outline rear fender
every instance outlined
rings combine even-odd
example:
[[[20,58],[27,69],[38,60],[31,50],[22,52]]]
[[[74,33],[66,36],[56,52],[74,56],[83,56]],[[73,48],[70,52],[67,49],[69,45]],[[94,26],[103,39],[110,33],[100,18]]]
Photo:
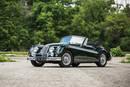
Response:
[[[104,49],[98,54],[100,54],[104,53],[106,56],[108,61],[111,60],[112,56],[111,56],[110,52],[109,52]]]

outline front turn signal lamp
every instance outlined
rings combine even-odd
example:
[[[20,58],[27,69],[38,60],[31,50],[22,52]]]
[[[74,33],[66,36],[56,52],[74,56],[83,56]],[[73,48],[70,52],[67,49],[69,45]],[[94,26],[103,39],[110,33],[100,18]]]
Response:
[[[54,55],[57,57],[58,57],[58,54]]]

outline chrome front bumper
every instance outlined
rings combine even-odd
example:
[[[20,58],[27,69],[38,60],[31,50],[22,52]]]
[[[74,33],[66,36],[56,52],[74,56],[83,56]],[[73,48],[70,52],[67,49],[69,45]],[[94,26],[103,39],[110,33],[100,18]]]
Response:
[[[38,61],[36,60],[43,61],[61,61],[61,57],[52,57],[42,58],[30,57],[28,55],[27,60],[34,60]]]
[[[27,59],[28,60],[36,60],[36,58],[28,56]]]

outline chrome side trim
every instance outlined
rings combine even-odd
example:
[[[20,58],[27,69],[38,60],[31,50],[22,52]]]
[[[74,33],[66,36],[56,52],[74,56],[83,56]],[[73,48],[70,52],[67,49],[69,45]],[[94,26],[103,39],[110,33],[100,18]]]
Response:
[[[45,60],[50,61],[61,61],[61,57],[49,57]]]
[[[68,46],[71,48],[84,51],[91,52],[97,54],[99,53],[93,50],[81,48],[74,46]]]

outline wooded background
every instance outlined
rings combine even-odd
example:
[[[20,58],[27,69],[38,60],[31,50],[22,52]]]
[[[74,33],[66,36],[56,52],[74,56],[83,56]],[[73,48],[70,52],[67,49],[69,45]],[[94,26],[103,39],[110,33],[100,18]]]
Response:
[[[20,51],[27,50],[31,46],[38,43],[45,44],[55,42],[59,42],[60,40],[63,36],[72,35],[79,35],[83,36],[88,37],[90,41],[99,41],[108,49],[120,46],[123,51],[130,51],[130,5],[126,5],[123,10],[120,10],[120,9],[122,5],[116,4],[114,7],[114,0],[0,0],[0,51],[12,51],[10,50]]]

